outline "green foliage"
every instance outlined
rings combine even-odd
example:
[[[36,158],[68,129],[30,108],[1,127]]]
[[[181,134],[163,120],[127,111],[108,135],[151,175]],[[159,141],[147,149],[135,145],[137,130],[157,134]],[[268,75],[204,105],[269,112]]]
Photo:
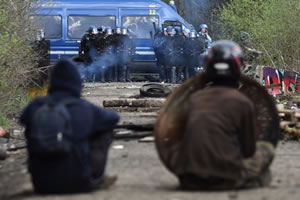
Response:
[[[34,38],[34,30],[31,26],[29,18],[29,13],[33,10],[32,3],[36,0],[0,0],[0,42],[1,46],[0,51],[0,120],[0,126],[9,126],[11,124],[7,118],[7,116],[17,112],[29,101],[25,91],[35,73],[36,69],[35,65],[37,57],[33,52],[28,42]]]
[[[271,65],[275,67],[283,68],[287,69],[300,70],[300,28],[299,24],[300,18],[300,0],[231,0],[230,2],[216,10],[215,13],[218,19],[218,24],[222,31],[220,31],[219,38],[226,39],[232,39],[244,45],[250,46],[263,52],[264,53],[261,61],[265,64]],[[246,33],[247,37],[241,37],[241,32]]]

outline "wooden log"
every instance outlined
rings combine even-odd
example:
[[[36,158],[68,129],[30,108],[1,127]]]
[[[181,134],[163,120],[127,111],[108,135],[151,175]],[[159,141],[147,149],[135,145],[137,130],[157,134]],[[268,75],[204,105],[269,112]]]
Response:
[[[125,129],[137,131],[153,131],[154,127],[154,124],[124,124],[122,125],[118,125],[117,124],[116,129]]]
[[[163,104],[165,100],[166,99],[161,98],[157,99],[125,99],[117,98],[119,99],[104,100],[103,102],[103,106],[106,107],[161,107]]]
[[[277,83],[279,84],[274,84],[266,85],[265,88],[272,88],[282,86],[281,83]]]
[[[146,112],[144,113],[158,112],[160,108],[158,107],[151,107],[147,108],[139,107],[108,107],[106,108],[111,109],[117,112]]]
[[[295,113],[295,111],[286,109],[278,109],[278,112],[281,113],[290,115],[294,113]]]

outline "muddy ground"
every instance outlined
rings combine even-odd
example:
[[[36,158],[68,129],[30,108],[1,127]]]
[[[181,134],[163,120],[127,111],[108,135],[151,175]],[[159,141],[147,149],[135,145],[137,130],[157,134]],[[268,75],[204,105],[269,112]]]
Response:
[[[108,190],[100,190],[89,194],[40,196],[33,193],[29,175],[26,169],[26,150],[21,150],[17,151],[4,161],[0,161],[0,200],[9,199],[66,200],[100,199],[107,200],[146,200],[150,199],[183,200],[188,199],[193,200],[198,199],[211,200],[231,200],[235,199],[246,200],[296,200],[300,198],[300,143],[297,141],[281,141],[277,148],[276,157],[272,165],[272,171],[273,179],[271,185],[265,188],[260,188],[238,191],[206,192],[207,191],[195,192],[185,192],[177,189],[178,183],[176,178],[165,169],[159,159],[153,142],[139,142],[138,139],[119,139],[113,143],[110,152],[107,168],[107,174],[112,175],[117,175],[118,179],[115,185]],[[143,83],[128,83],[124,84],[86,84],[83,93],[84,97],[97,105],[102,106],[103,100],[118,97],[131,97],[139,94],[139,88]],[[145,112],[125,113],[120,113],[121,117],[121,124],[133,123],[138,124],[153,123],[155,120],[156,112]],[[20,140],[6,139],[0,139],[0,146],[7,144],[21,145],[25,141]]]

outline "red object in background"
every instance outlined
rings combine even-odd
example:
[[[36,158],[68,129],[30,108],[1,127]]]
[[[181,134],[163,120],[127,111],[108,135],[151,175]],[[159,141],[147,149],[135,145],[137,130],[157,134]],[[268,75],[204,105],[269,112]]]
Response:
[[[0,137],[5,136],[6,132],[5,131],[1,126],[0,128]]]
[[[296,72],[290,71],[284,71],[284,80],[283,80],[286,87],[287,87],[287,91],[288,93],[292,93],[296,92],[297,88],[298,89],[296,85]]]
[[[268,85],[277,84],[281,83],[281,78],[279,74],[280,73],[277,69],[269,67],[264,67],[263,72],[263,77],[265,81],[265,85],[268,86]],[[281,86],[277,86],[279,87],[269,88],[268,91],[271,94],[281,94],[281,90],[282,88]]]

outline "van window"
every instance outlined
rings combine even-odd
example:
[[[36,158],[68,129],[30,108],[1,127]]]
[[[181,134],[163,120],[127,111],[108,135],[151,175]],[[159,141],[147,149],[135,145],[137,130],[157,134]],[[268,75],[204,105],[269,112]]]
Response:
[[[97,27],[98,28],[101,26],[109,26],[113,28],[114,28],[116,23],[116,19],[115,16],[69,16],[68,19],[68,37],[71,38],[76,39],[80,38],[85,34],[89,27],[93,25]]]
[[[153,21],[156,25],[156,27],[158,27],[158,23],[159,21],[158,16],[123,16],[122,19],[122,25],[123,27],[127,27],[130,32],[135,35],[137,39],[151,39],[151,33],[153,36],[155,32],[154,29]]]
[[[35,26],[36,26],[40,29],[43,29],[45,33],[45,38],[48,39],[60,39],[62,36],[62,17],[60,16],[52,16],[34,15],[35,16],[31,16],[30,18]]]

